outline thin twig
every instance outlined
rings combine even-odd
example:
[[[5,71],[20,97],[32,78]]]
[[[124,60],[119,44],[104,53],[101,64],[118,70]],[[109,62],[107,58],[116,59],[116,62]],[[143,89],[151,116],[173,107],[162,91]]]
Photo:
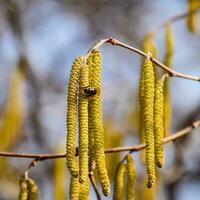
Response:
[[[97,200],[101,200],[101,196],[96,185],[93,175],[93,172],[90,172],[89,175],[90,182],[91,182],[95,192],[97,199]]]
[[[103,45],[103,44],[108,43],[113,45],[122,47],[129,50],[139,54],[144,57],[147,58],[149,57],[149,55],[138,49],[129,45],[119,41],[119,40],[112,38],[106,38],[108,39],[103,39],[98,41],[89,51],[86,57],[88,57],[91,52],[96,49]],[[197,81],[200,81],[200,77],[187,75],[182,73],[180,73],[172,69],[165,65],[161,62],[155,58],[151,55],[150,58],[151,61],[164,70],[172,77],[176,77],[186,79]]]
[[[28,158],[33,158],[37,159],[37,162],[49,159],[54,159],[63,158],[67,157],[65,153],[60,153],[54,154],[56,153],[48,154],[32,154],[24,153],[8,152],[4,152],[0,151],[0,157],[9,157]],[[187,127],[167,137],[163,139],[163,143],[168,143],[176,140],[190,133],[191,133],[192,130],[197,128],[200,127],[200,120],[198,120],[194,122],[194,123]],[[145,144],[141,144],[132,146],[124,147],[107,148],[105,151],[106,155],[108,153],[114,153],[128,151],[134,152],[139,151],[145,149]]]

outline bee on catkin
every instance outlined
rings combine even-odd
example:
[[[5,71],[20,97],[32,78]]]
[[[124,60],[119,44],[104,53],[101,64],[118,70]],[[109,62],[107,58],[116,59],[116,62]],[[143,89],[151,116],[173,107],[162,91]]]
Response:
[[[132,154],[128,154],[126,159],[127,163],[126,168],[127,172],[127,176],[126,191],[126,200],[134,200],[136,196],[135,186],[136,180],[136,172],[133,159],[131,155]]]
[[[80,189],[79,196],[79,200],[89,200],[89,192],[90,186],[89,177],[87,177],[86,181],[84,183],[80,183],[80,187],[79,185]]]
[[[114,193],[113,200],[119,200],[123,199],[124,191],[125,188],[124,187],[125,179],[126,165],[122,163],[118,163],[120,164],[118,165],[116,173],[115,178]]]
[[[90,124],[89,127],[92,131],[91,131],[93,135],[94,133],[93,141],[94,143],[92,152],[94,153],[97,172],[99,178],[102,186],[103,194],[106,196],[108,196],[110,192],[110,181],[108,176],[106,167],[104,149],[105,151],[104,144],[104,136],[103,123],[102,110],[101,89],[101,56],[99,50],[93,50],[89,56],[87,62],[87,63],[89,67],[90,86],[96,88],[100,90],[99,94],[92,97],[90,97],[89,104],[89,121]]]
[[[28,200],[38,200],[38,188],[36,184],[33,180],[29,178],[27,181],[28,185]]]
[[[164,104],[163,86],[164,81],[166,76],[168,76],[169,75],[164,75],[162,78],[162,79],[156,81],[155,89],[154,106],[154,131],[155,139],[154,143],[155,147],[155,160],[156,166],[161,168],[163,166],[164,158],[163,152],[163,148],[162,143],[163,145],[164,131],[164,124],[163,120],[164,114],[163,112],[164,108],[163,102]]]
[[[85,65],[81,67],[80,72],[79,92],[79,179],[80,183],[82,183],[87,180],[88,174],[88,98],[84,92],[84,88],[88,86],[89,84],[89,70],[88,65],[85,64]]]
[[[70,195],[70,200],[79,200],[79,196],[80,186],[79,179],[80,178],[71,176],[70,185],[70,192],[69,197]]]
[[[68,87],[67,107],[67,138],[66,153],[67,165],[70,171],[72,176],[77,177],[78,175],[78,168],[76,162],[76,135],[77,107],[77,100],[78,88],[78,84],[80,69],[84,64],[84,57],[78,57],[73,63],[70,75]]]
[[[197,26],[198,22],[197,24],[198,17],[196,12],[192,12],[194,13],[189,14],[187,18],[187,26],[189,31],[193,33],[195,33],[197,29]],[[188,0],[188,11],[191,12],[197,8],[200,7],[200,2],[197,0]]]
[[[25,177],[21,177],[19,183],[20,189],[19,193],[18,200],[28,200],[28,188],[27,179],[26,181]]]
[[[145,57],[142,69],[144,74],[144,95],[142,108],[143,112],[143,128],[145,137],[146,149],[146,164],[147,168],[148,180],[147,187],[152,187],[155,182],[156,178],[155,173],[154,150],[154,135],[153,131],[154,119],[153,115],[154,113],[154,93],[155,79],[154,68],[152,63],[150,59],[146,58]]]

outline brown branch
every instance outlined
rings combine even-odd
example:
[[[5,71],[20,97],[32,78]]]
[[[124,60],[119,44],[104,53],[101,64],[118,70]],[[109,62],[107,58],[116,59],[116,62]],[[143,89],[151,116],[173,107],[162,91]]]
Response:
[[[169,18],[165,21],[158,25],[156,29],[153,29],[155,30],[151,32],[153,37],[154,36],[157,34],[158,30],[159,31],[166,26],[167,26],[168,23],[174,23],[187,17],[188,17],[188,16],[200,11],[200,3],[197,7],[189,11],[182,13],[179,14],[171,17]]]
[[[97,200],[101,200],[101,196],[96,185],[93,175],[93,172],[89,172],[89,176],[90,182],[91,182],[95,192],[97,199]]]
[[[106,38],[108,39],[103,39],[98,41],[89,51],[86,57],[87,58],[92,51],[93,50],[98,48],[104,44],[107,43],[117,46],[119,46],[134,52],[137,53],[146,58],[150,56],[149,55],[138,49],[129,45],[119,41],[113,38]],[[186,79],[197,81],[200,81],[200,77],[187,75],[185,74],[180,73],[172,69],[165,65],[155,58],[151,56],[150,57],[149,59],[158,66],[164,70],[172,77],[176,77]]]
[[[38,161],[44,161],[42,160],[52,159],[65,158],[67,154],[63,153],[59,153],[55,154],[56,153],[48,154],[32,154],[24,153],[8,152],[4,152],[0,151],[0,157],[6,157],[25,158],[34,158]],[[168,143],[176,140],[190,133],[191,133],[192,130],[197,128],[200,127],[200,120],[197,120],[189,126],[163,139],[163,143]],[[107,148],[105,151],[106,155],[108,153],[114,153],[128,151],[134,152],[139,151],[145,149],[145,144],[138,144],[140,145],[136,145],[127,147],[123,147]]]

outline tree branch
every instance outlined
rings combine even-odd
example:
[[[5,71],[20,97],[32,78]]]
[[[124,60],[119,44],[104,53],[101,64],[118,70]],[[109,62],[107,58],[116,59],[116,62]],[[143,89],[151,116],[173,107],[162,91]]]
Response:
[[[113,38],[106,38],[108,39],[104,39],[100,40],[97,42],[95,44],[89,51],[86,57],[87,58],[91,52],[95,49],[99,48],[100,47],[106,43],[113,44],[111,45],[119,46],[134,52],[137,53],[146,58],[150,56],[149,55],[138,49],[122,42]],[[200,81],[200,77],[194,76],[192,76],[184,74],[177,72],[174,70],[165,65],[151,55],[149,59],[158,66],[164,70],[172,77],[176,77],[186,79],[197,81]]]
[[[4,152],[0,151],[0,157],[6,157],[25,158],[34,158],[38,161],[44,161],[42,160],[52,159],[65,158],[67,154],[63,153],[59,153],[55,154],[56,153],[48,154],[32,154],[24,153],[8,152]],[[174,141],[190,133],[191,133],[192,130],[197,128],[200,127],[200,120],[198,120],[194,122],[189,126],[173,134],[168,137],[164,138],[163,141],[164,144],[167,143]],[[105,153],[114,153],[128,151],[134,152],[139,151],[145,149],[145,144],[138,144],[140,145],[136,145],[127,147],[121,147],[109,148],[105,150]]]

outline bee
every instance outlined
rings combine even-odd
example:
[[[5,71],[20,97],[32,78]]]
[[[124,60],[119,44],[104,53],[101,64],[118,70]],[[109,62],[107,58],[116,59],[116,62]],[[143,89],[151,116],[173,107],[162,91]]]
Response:
[[[101,91],[97,88],[88,86],[88,87],[83,88],[84,93],[88,96],[86,97],[92,97],[99,94],[100,92]]]

